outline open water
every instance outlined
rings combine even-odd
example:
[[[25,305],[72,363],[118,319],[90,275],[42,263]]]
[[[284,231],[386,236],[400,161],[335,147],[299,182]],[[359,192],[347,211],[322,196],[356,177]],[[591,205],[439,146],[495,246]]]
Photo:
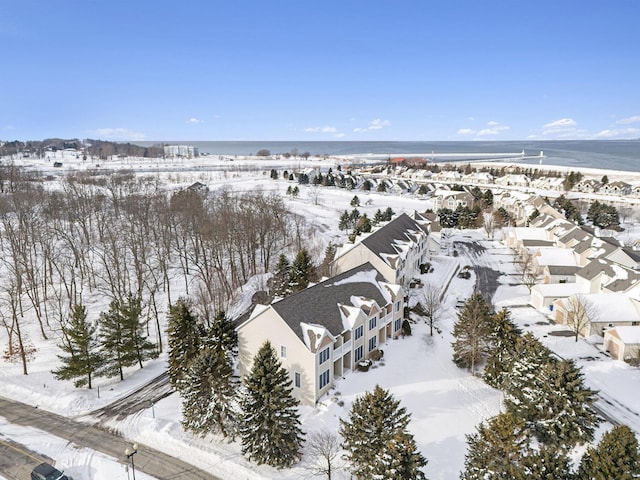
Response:
[[[312,155],[357,155],[396,156],[411,155],[433,157],[435,161],[466,161],[480,158],[468,154],[519,153],[524,150],[526,156],[533,157],[519,160],[522,164],[540,164],[539,153],[544,151],[543,165],[561,165],[577,168],[593,168],[640,172],[640,140],[515,141],[498,141],[480,142],[476,141],[456,142],[439,141],[435,142],[389,141],[364,142],[360,141],[318,141],[314,142],[294,141],[203,141],[135,142],[145,145],[161,143],[168,144],[185,144],[197,146],[200,152],[219,155],[250,155],[267,148],[273,155],[289,152],[295,149],[300,153],[308,152]],[[450,157],[454,153],[460,153],[460,156]]]

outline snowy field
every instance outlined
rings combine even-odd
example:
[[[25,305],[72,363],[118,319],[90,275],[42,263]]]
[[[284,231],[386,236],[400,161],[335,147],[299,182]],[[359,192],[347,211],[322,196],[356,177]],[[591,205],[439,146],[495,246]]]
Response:
[[[451,278],[438,331],[431,338],[426,323],[415,324],[412,337],[390,341],[384,347],[384,359],[367,372],[351,372],[314,408],[301,408],[303,428],[307,433],[324,429],[336,431],[341,417],[347,415],[354,398],[378,384],[389,390],[413,416],[409,429],[414,434],[419,449],[429,462],[425,470],[431,480],[456,478],[463,467],[466,448],[465,434],[474,433],[476,424],[500,412],[502,394],[453,364],[450,333],[456,317],[454,305],[457,299],[465,300],[472,292],[475,279],[459,279],[454,274],[456,266],[470,264],[470,258],[439,256],[433,259],[434,272],[422,276],[423,281],[444,287]],[[347,191],[335,188],[300,186],[300,196],[294,199],[285,195],[287,187],[296,183],[269,179],[269,162],[236,161],[228,171],[207,170],[210,166],[199,159],[180,169],[169,163],[141,160],[113,162],[110,167],[131,169],[153,175],[180,188],[199,180],[213,190],[228,185],[237,190],[279,191],[291,208],[313,225],[315,233],[310,240],[311,254],[320,259],[328,242],[343,243],[346,235],[337,228],[340,212],[351,209],[349,203],[356,193],[361,201],[360,211],[372,217],[376,210],[391,207],[395,213],[422,211],[432,206],[429,201],[411,196]],[[600,345],[547,334],[556,327],[548,324],[544,314],[529,307],[527,287],[513,285],[517,282],[510,252],[498,243],[488,241],[483,231],[455,232],[453,239],[476,240],[488,248],[478,262],[504,273],[494,300],[495,308],[511,308],[513,319],[524,328],[532,331],[561,356],[576,359],[583,368],[589,385],[605,392],[617,402],[639,413],[640,371],[600,355]],[[58,363],[58,339],[40,340],[35,319],[29,325],[28,335],[38,350],[29,365],[29,376],[22,375],[21,366],[0,359],[0,395],[68,416],[81,416],[131,392],[166,368],[166,356],[147,363],[144,369],[129,369],[123,382],[98,378],[93,390],[77,389],[69,382],[57,382],[50,372]],[[181,426],[180,399],[176,393],[145,410],[113,425],[129,440],[143,443],[180,458],[223,478],[252,479],[299,479],[309,475],[302,464],[290,470],[281,471],[247,462],[241,454],[239,443],[229,443],[216,436],[200,438],[184,432]],[[120,459],[110,459],[96,452],[73,448],[64,441],[41,433],[9,425],[2,419],[0,411],[0,434],[57,460],[56,465],[70,473],[77,480],[99,479],[95,472],[109,470],[113,473],[108,478],[127,478]],[[53,169],[50,161],[43,160],[40,168],[56,176],[71,168],[97,168],[70,157],[64,159],[63,170]],[[250,285],[236,297],[238,305],[247,305],[254,289]],[[310,160],[309,166],[319,162],[325,170],[336,165],[335,160]],[[640,228],[635,224],[624,233],[631,237],[640,238]],[[106,301],[96,298],[92,310],[107,310]],[[0,345],[6,345],[6,332],[0,332]],[[335,478],[349,479],[347,472],[338,472]],[[640,420],[629,425],[640,433]],[[297,167],[300,162],[291,160],[291,167]]]

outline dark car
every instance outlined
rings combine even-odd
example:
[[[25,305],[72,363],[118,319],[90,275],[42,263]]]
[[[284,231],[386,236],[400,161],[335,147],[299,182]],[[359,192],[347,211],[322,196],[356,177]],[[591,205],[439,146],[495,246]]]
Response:
[[[47,463],[42,463],[33,469],[31,473],[31,480],[72,480],[54,467]]]

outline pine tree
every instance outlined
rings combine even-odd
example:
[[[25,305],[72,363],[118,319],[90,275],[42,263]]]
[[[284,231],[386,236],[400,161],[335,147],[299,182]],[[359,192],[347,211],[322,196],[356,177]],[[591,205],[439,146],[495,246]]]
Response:
[[[140,318],[141,310],[140,300],[130,294],[125,303],[117,300],[112,301],[108,312],[100,313],[100,340],[104,354],[104,362],[100,372],[108,377],[119,376],[123,380],[123,368],[138,363],[142,369],[142,362],[147,359],[157,357],[157,352],[154,345],[143,336],[143,325]]]
[[[453,333],[455,340],[453,344],[454,354],[453,360],[456,365],[462,368],[469,368],[472,374],[475,373],[476,366],[482,359],[489,349],[489,336],[491,332],[491,317],[490,306],[484,297],[481,294],[477,293],[471,296],[458,315],[458,321],[455,323]]]
[[[313,266],[309,255],[306,249],[303,249],[299,251],[294,260],[291,267],[291,279],[290,284],[294,291],[299,291],[305,289],[311,279],[313,272]]]
[[[251,371],[244,381],[246,391],[241,402],[241,413],[240,433],[242,440],[242,453],[259,464],[265,463],[278,468],[288,468],[300,459],[303,439],[297,408],[300,402],[292,396],[292,382],[286,369],[282,367],[271,344],[267,341],[260,349],[254,358]]]
[[[424,479],[426,475],[419,469],[425,466],[427,462],[417,450],[413,438],[407,431],[410,417],[405,408],[399,406],[399,402],[387,391],[377,385],[372,392],[368,392],[354,400],[348,420],[340,419],[340,433],[343,438],[343,446],[351,463],[351,470],[355,477],[362,480],[376,478],[401,478]]]
[[[596,448],[590,447],[582,458],[577,476],[577,480],[630,480],[640,478],[640,452],[637,438],[627,425],[620,425],[605,433]]]
[[[489,355],[483,373],[483,378],[487,384],[496,388],[503,389],[505,376],[511,368],[512,355],[515,350],[517,342],[523,332],[514,324],[510,317],[510,312],[504,308],[499,312],[495,313],[492,318],[489,348]]]
[[[378,225],[379,223],[383,221],[384,216],[381,210],[379,209],[378,208],[374,215],[372,223],[374,224],[372,225]]]
[[[338,228],[341,230],[349,230],[351,227],[351,223],[349,211],[345,210],[340,217],[339,222]]]
[[[168,325],[167,329],[169,350],[168,355],[168,372],[171,383],[174,389],[178,389],[179,380],[185,376],[191,363],[197,356],[202,343],[203,330],[197,318],[193,313],[193,305],[186,299],[181,297],[174,304],[169,306],[168,317]]]
[[[291,280],[291,266],[289,261],[285,254],[281,253],[278,259],[273,277],[270,280],[271,290],[273,295],[283,295],[288,291]]]
[[[143,361],[157,357],[158,354],[154,344],[148,340],[144,334],[144,325],[142,321],[142,307],[140,298],[129,293],[125,302],[119,304],[119,311],[124,327],[125,337],[127,340],[126,346],[130,349],[136,359],[132,364],[137,362],[142,369],[143,367]]]
[[[204,348],[192,363],[184,379],[180,380],[180,390],[182,399],[183,427],[187,430],[203,436],[209,433],[220,433],[225,437],[234,436],[238,420],[237,401],[236,397],[237,387],[233,380],[233,369],[227,353],[221,349]]]
[[[71,311],[69,321],[63,328],[63,332],[68,342],[59,346],[68,356],[57,355],[64,365],[52,372],[58,380],[64,380],[75,379],[74,386],[79,387],[87,385],[90,390],[92,386],[92,379],[102,362],[102,355],[99,349],[99,342],[97,338],[97,326],[87,320],[86,308],[82,305],[76,304]]]
[[[543,446],[538,450],[530,450],[529,454],[524,457],[522,463],[522,468],[523,478],[529,480],[574,480],[574,476],[571,470],[570,461],[565,451],[551,447]]]
[[[230,353],[236,349],[238,344],[238,336],[235,327],[224,311],[218,311],[215,316],[211,326],[207,333],[207,344],[213,349],[222,351],[226,353]]]
[[[465,469],[460,476],[461,480],[475,480],[522,479],[526,478],[522,473],[523,458],[527,454],[529,447],[529,436],[523,420],[510,413],[503,413],[478,426],[476,433],[467,436],[468,450],[465,456]]]
[[[395,213],[392,209],[391,207],[387,207],[384,212],[384,216],[383,220],[386,221],[390,221]]]
[[[539,441],[547,445],[561,449],[570,449],[577,445],[592,441],[596,425],[600,422],[592,407],[595,400],[596,393],[584,385],[582,374],[572,361],[567,360],[556,362],[548,362],[541,371],[539,387],[542,391],[535,396],[539,399],[535,405],[536,417],[533,422],[533,428]]]
[[[350,202],[350,206],[355,207],[361,206],[360,205],[360,201],[357,195],[355,195]]]
[[[505,392],[504,403],[507,411],[512,413],[526,421],[533,422],[537,415],[536,405],[542,392],[539,383],[543,381],[540,374],[544,366],[551,361],[551,352],[545,347],[530,332],[517,340],[513,353],[507,355],[504,363],[511,364],[510,370],[506,373],[503,384]]]

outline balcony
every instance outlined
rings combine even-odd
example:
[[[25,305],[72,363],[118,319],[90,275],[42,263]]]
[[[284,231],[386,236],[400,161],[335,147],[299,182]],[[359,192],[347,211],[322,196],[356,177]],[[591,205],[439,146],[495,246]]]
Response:
[[[333,359],[334,361],[340,358],[345,354],[351,351],[351,340],[345,342],[339,347],[334,347],[333,352]]]

